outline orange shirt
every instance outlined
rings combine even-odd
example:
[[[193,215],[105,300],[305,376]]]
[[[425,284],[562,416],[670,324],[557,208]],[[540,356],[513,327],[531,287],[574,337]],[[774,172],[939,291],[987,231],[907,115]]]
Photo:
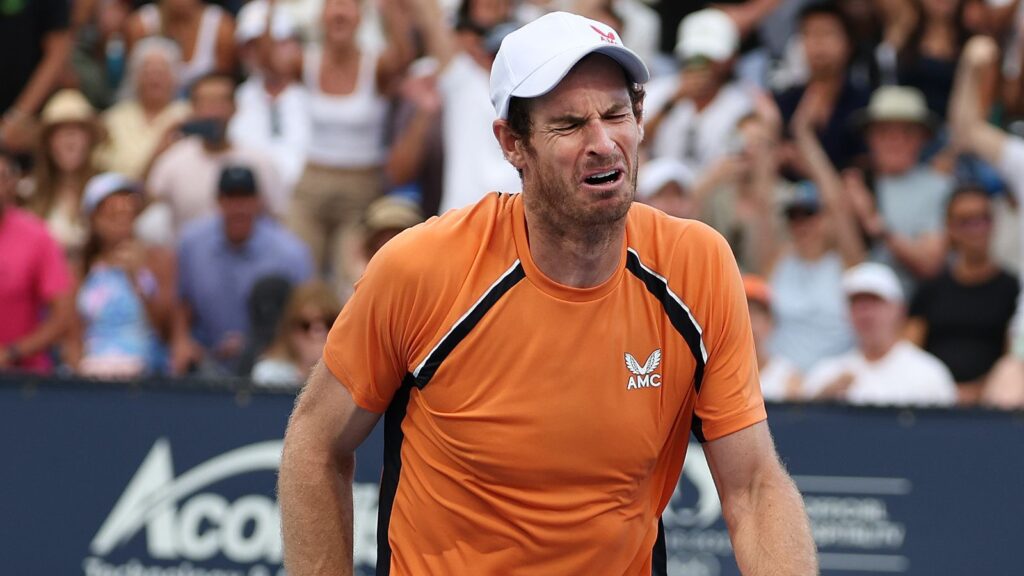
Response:
[[[650,575],[660,516],[678,481],[691,429],[701,441],[719,438],[765,419],[743,286],[732,253],[722,237],[702,223],[671,218],[644,205],[634,204],[628,216],[620,269],[597,288],[578,289],[559,285],[543,275],[530,258],[521,195],[491,194],[474,206],[433,219],[396,237],[377,254],[331,331],[325,351],[325,363],[363,409],[385,414],[385,458],[378,532],[378,574],[395,574],[607,574]]]

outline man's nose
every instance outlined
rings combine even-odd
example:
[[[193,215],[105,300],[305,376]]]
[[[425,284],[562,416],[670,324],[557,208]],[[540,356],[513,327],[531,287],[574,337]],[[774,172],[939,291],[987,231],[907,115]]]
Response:
[[[613,154],[616,146],[614,141],[611,136],[610,128],[604,121],[597,119],[588,123],[586,134],[586,139],[587,153],[599,156],[605,156]]]

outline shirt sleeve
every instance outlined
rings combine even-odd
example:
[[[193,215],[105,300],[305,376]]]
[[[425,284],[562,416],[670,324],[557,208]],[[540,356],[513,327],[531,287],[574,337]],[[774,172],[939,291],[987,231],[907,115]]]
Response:
[[[45,233],[43,237],[40,253],[38,286],[40,294],[44,301],[51,301],[68,293],[71,288],[71,274],[62,249],[55,239]]]
[[[702,336],[707,358],[703,380],[697,394],[693,424],[693,429],[699,441],[709,441],[725,436],[766,419],[766,413],[760,385],[748,307],[739,270],[731,250],[723,237],[709,228],[702,227],[707,237],[696,240],[709,247],[708,261],[703,276],[704,293],[700,301],[707,311],[703,316],[704,327]]]
[[[333,375],[347,388],[358,406],[371,412],[384,413],[407,372],[408,346],[406,342],[407,326],[415,322],[415,280],[406,262],[396,254],[396,243],[393,239],[374,256],[361,279],[356,283],[353,295],[343,308],[328,336],[324,351],[324,362]]]
[[[1010,136],[1006,138],[998,168],[998,169],[1003,178],[1007,180],[1013,192],[1017,196],[1018,200],[1024,200],[1024,140],[1017,137]]]

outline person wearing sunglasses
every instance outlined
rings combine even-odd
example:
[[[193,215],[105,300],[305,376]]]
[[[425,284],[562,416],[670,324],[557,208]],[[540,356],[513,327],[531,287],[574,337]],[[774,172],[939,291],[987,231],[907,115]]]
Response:
[[[951,371],[957,383],[958,401],[961,405],[973,405],[979,400],[985,378],[1007,347],[1007,334],[1019,291],[1019,282],[993,260],[990,249],[993,233],[993,216],[990,199],[983,189],[969,185],[958,188],[950,199],[946,221],[948,238],[951,251],[949,264],[939,277],[921,285],[911,303],[909,324],[906,332],[908,339],[939,358]]]
[[[320,358],[330,329],[341,308],[341,303],[334,291],[326,284],[320,281],[312,281],[298,287],[292,292],[277,331],[275,338],[266,354],[253,368],[252,379],[256,385],[271,387],[297,387],[307,378],[312,367]]]

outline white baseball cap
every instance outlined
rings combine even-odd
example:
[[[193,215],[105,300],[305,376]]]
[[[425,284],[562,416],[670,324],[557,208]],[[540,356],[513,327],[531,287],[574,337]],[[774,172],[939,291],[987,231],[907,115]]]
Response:
[[[866,262],[853,267],[843,274],[842,285],[845,294],[849,297],[859,294],[869,294],[877,296],[886,301],[904,303],[904,293],[898,277],[891,268],[883,264],[872,262]]]
[[[638,174],[637,191],[637,197],[642,200],[649,198],[655,194],[669,183],[674,182],[685,190],[689,189],[695,180],[694,172],[681,161],[675,158],[664,156],[649,161],[641,166]]]
[[[244,44],[263,35],[267,27],[268,11],[269,7],[266,0],[254,0],[245,4],[239,12],[236,21],[235,39],[237,44]],[[284,40],[295,37],[298,32],[297,26],[290,13],[279,4],[275,4],[270,24],[270,36],[276,40]]]
[[[112,172],[97,174],[89,180],[84,188],[81,205],[82,212],[86,218],[90,217],[103,200],[112,195],[119,192],[129,192],[136,193],[140,190],[138,183],[124,175]]]
[[[736,53],[739,47],[739,31],[734,21],[724,12],[717,9],[709,8],[692,13],[684,18],[680,24],[678,31],[678,39],[675,52],[678,57],[683,60],[698,56],[704,56],[714,61],[721,62],[728,60]]]
[[[621,65],[632,82],[645,83],[649,78],[648,69],[640,57],[623,45],[618,33],[603,23],[565,12],[553,12],[543,16],[507,35],[502,42],[491,68],[490,85],[491,100],[499,118],[506,120],[511,97],[532,98],[544,95],[553,89],[583,57],[593,53],[605,54]]]

